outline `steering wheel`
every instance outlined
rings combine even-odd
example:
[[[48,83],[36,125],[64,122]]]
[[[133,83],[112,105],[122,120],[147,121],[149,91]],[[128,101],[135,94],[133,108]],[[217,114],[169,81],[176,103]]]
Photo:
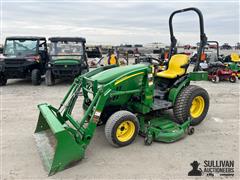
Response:
[[[162,61],[160,59],[154,58],[150,56],[149,58],[153,60],[158,62],[160,64]]]
[[[152,64],[155,66],[164,65],[164,60],[152,57],[152,56],[147,57],[152,60]]]

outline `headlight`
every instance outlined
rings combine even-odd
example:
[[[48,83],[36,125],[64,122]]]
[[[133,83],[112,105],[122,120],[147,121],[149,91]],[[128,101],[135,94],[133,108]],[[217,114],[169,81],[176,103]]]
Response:
[[[32,56],[26,57],[26,60],[32,62],[36,61],[37,62],[41,61],[40,60],[40,56],[38,55],[36,56]]]
[[[53,66],[49,63],[48,66],[49,67]]]

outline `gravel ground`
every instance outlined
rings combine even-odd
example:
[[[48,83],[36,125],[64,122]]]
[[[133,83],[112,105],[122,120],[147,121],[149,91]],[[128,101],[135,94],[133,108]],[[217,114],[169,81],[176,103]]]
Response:
[[[240,87],[238,82],[234,84],[227,82],[222,82],[218,84],[214,84],[210,82],[194,82],[207,90],[210,96],[210,107],[209,112],[205,120],[195,128],[195,134],[191,136],[187,136],[183,139],[177,142],[169,144],[165,143],[154,143],[150,146],[145,146],[143,138],[139,136],[133,144],[123,148],[113,148],[107,141],[104,135],[104,127],[102,126],[97,128],[95,135],[86,152],[85,158],[73,167],[67,169],[48,178],[47,173],[44,169],[37,150],[33,136],[38,117],[38,113],[37,104],[47,102],[57,107],[69,87],[71,82],[61,82],[53,87],[46,87],[43,82],[41,86],[32,86],[29,81],[21,80],[9,80],[7,86],[1,88],[1,137],[2,141],[1,148],[2,171],[0,172],[2,179],[64,179],[141,179],[185,179],[191,168],[190,164],[195,160],[201,163],[200,166],[203,167],[203,160],[234,160],[235,172],[234,179],[239,179],[239,91]],[[76,108],[80,108],[80,100]]]

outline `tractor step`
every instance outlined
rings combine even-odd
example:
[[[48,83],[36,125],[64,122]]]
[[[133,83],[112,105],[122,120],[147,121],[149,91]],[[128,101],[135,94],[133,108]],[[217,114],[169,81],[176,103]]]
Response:
[[[159,89],[155,89],[154,92],[154,97],[157,98],[161,99],[165,99],[166,95],[168,91],[162,91]]]
[[[158,98],[154,98],[154,103],[152,107],[152,110],[155,110],[153,111],[158,110],[162,110],[171,108],[173,106],[172,102],[166,101],[167,100],[162,100]]]

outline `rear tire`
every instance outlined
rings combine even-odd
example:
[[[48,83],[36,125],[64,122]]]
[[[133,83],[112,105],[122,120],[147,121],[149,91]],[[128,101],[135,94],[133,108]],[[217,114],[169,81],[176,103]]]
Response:
[[[232,83],[236,83],[237,79],[237,77],[233,75],[232,74],[229,78],[229,81]]]
[[[198,86],[192,85],[188,86],[182,90],[178,96],[173,108],[174,115],[177,122],[177,123],[181,124],[185,122],[190,116],[191,119],[191,125],[196,125],[202,122],[206,115],[208,111],[209,107],[209,96],[206,90]]]
[[[31,80],[33,85],[40,85],[41,83],[41,74],[39,69],[33,69],[31,73]]]
[[[53,75],[51,70],[47,70],[46,72],[45,79],[45,83],[47,86],[51,86],[55,84],[55,80],[54,75]]]
[[[114,146],[120,147],[128,145],[132,143],[135,139],[139,131],[139,123],[137,117],[132,113],[128,111],[120,110],[122,111],[118,111],[111,115],[107,122],[105,126],[105,135],[109,143],[113,145]]]
[[[220,79],[219,76],[215,75],[214,75],[211,80],[213,83],[219,83]]]
[[[0,74],[0,86],[5,86],[7,83],[7,78],[2,74]]]

